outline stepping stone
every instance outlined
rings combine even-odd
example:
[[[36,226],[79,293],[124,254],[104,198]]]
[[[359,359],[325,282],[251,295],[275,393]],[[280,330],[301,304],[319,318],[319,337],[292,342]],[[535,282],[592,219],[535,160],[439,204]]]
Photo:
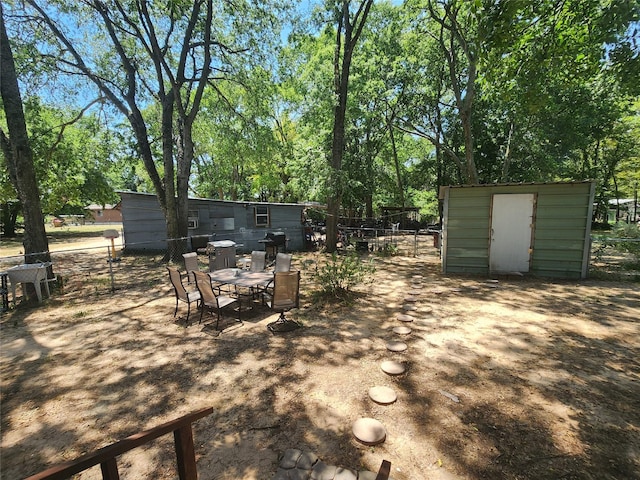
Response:
[[[400,352],[405,351],[408,347],[406,343],[398,341],[390,341],[386,343],[386,348],[391,351],[396,352]]]
[[[425,307],[421,307],[421,310],[425,313],[432,313],[433,309],[431,306],[427,306]]]
[[[316,463],[318,462],[319,458],[314,453],[310,452],[303,452],[301,456],[298,459],[296,463],[296,468],[300,470],[311,470]]]
[[[402,308],[406,311],[413,311],[417,310],[417,307],[414,305],[408,304],[404,304]]]
[[[410,315],[404,314],[397,314],[396,317],[396,319],[402,322],[412,322],[417,318]]]
[[[398,326],[393,328],[393,332],[397,334],[404,335],[410,334],[412,331],[412,329],[408,327],[404,326]]]
[[[298,460],[302,456],[303,452],[297,449],[289,449],[285,451],[285,452],[280,462],[280,467],[286,469],[290,469],[295,468]]]
[[[331,478],[334,480],[358,480],[358,472],[353,470],[341,467],[337,467],[334,477]],[[311,478],[316,478],[315,476]]]
[[[386,438],[386,431],[381,422],[372,418],[360,418],[353,424],[352,431],[357,440],[366,445],[376,445],[382,443]]]
[[[393,360],[389,360],[382,362],[381,367],[382,371],[390,375],[398,375],[402,374],[407,370],[404,364]]]
[[[358,472],[358,480],[376,480],[378,474],[370,471],[362,471],[362,470]]]
[[[394,390],[388,387],[384,386],[377,386],[370,388],[368,393],[370,398],[375,402],[381,404],[391,404],[397,400],[397,395]]]
[[[411,295],[404,298],[404,302],[410,302],[408,303],[415,302],[416,302],[420,299],[416,296]]]
[[[304,478],[323,479],[334,479],[338,467],[333,465],[328,465],[322,461],[318,461],[313,467],[311,474],[311,476],[307,476],[308,472],[303,472],[306,474],[302,475],[291,476],[288,478],[298,478],[302,480]]]
[[[420,296],[422,294],[422,290],[418,289],[414,290],[410,290],[408,293],[411,295],[416,296]]]
[[[422,280],[423,278],[423,276],[419,274],[417,274],[412,276],[413,279],[417,279]]]

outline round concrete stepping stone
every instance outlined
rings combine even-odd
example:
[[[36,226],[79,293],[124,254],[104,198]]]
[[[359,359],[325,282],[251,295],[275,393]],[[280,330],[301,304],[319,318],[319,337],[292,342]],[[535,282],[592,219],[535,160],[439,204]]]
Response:
[[[408,347],[406,343],[398,341],[390,341],[386,343],[386,348],[391,351],[396,352],[400,352],[405,351]]]
[[[433,309],[433,307],[429,306],[424,306],[426,307],[421,307],[422,312],[427,313],[432,313]]]
[[[404,314],[397,314],[396,317],[396,319],[402,322],[413,322],[416,318],[410,315]]]
[[[381,370],[389,375],[398,375],[403,374],[406,370],[405,364],[392,360],[388,360],[381,363]]]
[[[404,302],[413,303],[411,302],[416,302],[420,299],[416,296],[411,295],[404,298]]]
[[[394,390],[388,387],[384,386],[377,386],[370,388],[368,393],[371,400],[377,403],[382,404],[391,404],[397,400],[397,395]]]
[[[414,279],[422,280],[423,278],[423,276],[419,274],[416,274],[411,277]]]
[[[382,443],[386,438],[386,432],[384,427],[381,422],[372,418],[360,418],[353,424],[352,431],[357,440],[366,445],[376,445]]]
[[[410,290],[408,293],[413,296],[420,296],[422,294],[422,290],[418,289],[414,290]]]
[[[410,334],[412,331],[412,329],[408,327],[404,326],[398,326],[393,328],[393,332],[397,334],[404,335]]]
[[[409,304],[404,304],[402,308],[406,311],[413,311],[417,310],[417,307],[415,305]]]

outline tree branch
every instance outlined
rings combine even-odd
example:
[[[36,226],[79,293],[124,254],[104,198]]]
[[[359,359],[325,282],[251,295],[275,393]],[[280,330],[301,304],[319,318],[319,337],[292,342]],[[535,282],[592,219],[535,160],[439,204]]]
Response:
[[[82,118],[87,110],[97,103],[102,103],[106,99],[101,96],[90,102],[83,108],[72,118],[68,121],[61,124],[53,128],[59,128],[59,130],[55,140],[48,150],[45,157],[50,160],[52,154],[60,143],[62,142],[64,136],[64,132],[67,127],[74,124]]]

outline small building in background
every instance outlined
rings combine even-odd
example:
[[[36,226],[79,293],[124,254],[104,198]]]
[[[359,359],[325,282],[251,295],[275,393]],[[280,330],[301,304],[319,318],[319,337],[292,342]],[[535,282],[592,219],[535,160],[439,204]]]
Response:
[[[194,240],[204,238],[211,241],[230,240],[236,243],[238,252],[249,252],[253,250],[265,250],[265,239],[268,233],[283,232],[286,238],[286,249],[292,251],[304,250],[303,212],[305,208],[304,204],[230,201],[209,199],[189,198],[188,203],[188,226],[189,238]],[[119,192],[121,199],[121,207],[125,250],[148,250],[159,251],[167,248],[167,232],[165,219],[158,202],[156,195],[133,192]],[[192,245],[192,250],[197,250],[196,246]]]
[[[614,224],[618,222],[632,223],[636,223],[640,221],[640,206],[637,201],[637,199],[610,199],[609,202],[608,216],[607,220],[609,224]]]
[[[537,276],[561,278],[587,278],[589,262],[591,223],[595,188],[595,182],[472,185],[441,187],[440,198],[443,202],[443,232],[441,257],[443,273],[480,274],[529,274]]]
[[[122,223],[122,215],[120,207],[120,203],[114,205],[105,204],[105,205],[92,204],[85,208],[88,212],[87,221],[94,223],[101,224]]]

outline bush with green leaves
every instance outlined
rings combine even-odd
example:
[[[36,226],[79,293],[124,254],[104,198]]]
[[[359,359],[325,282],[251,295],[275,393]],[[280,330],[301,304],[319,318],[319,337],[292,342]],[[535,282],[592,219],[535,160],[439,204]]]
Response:
[[[347,296],[353,287],[360,284],[372,282],[375,271],[375,267],[372,260],[364,261],[354,252],[340,255],[334,252],[325,263],[320,265],[316,264],[315,278],[320,288],[320,294],[324,296],[343,297]]]
[[[386,243],[379,249],[378,254],[379,255],[383,257],[387,257],[394,256],[399,254],[399,251],[398,246],[392,243]]]
[[[619,223],[614,226],[612,231],[612,235],[614,238],[609,240],[615,250],[626,253],[630,253],[636,257],[636,259],[640,259],[640,226],[633,224]]]

